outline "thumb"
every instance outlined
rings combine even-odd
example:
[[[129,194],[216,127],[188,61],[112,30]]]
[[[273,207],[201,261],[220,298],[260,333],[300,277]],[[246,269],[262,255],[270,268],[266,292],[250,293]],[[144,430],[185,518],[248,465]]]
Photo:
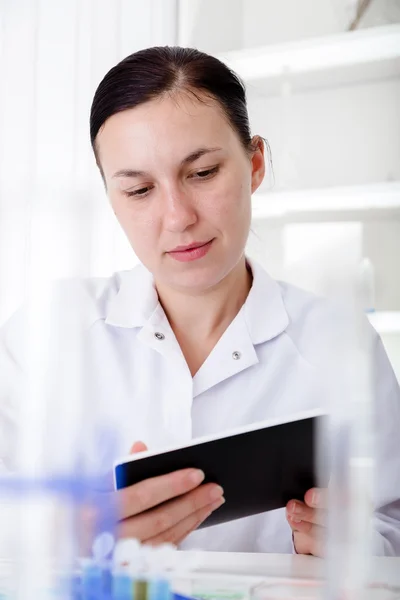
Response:
[[[142,452],[147,450],[148,449],[146,445],[142,442],[140,441],[136,441],[131,448],[130,453],[131,454]]]

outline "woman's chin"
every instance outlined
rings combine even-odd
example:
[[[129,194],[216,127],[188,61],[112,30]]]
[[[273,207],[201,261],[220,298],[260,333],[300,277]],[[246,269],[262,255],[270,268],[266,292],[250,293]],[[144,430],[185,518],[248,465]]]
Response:
[[[180,268],[171,270],[168,273],[164,272],[161,278],[163,285],[169,287],[182,290],[189,294],[194,293],[198,294],[211,288],[217,285],[223,280],[226,275],[226,269],[215,263],[210,263],[202,265],[188,265],[182,264]]]

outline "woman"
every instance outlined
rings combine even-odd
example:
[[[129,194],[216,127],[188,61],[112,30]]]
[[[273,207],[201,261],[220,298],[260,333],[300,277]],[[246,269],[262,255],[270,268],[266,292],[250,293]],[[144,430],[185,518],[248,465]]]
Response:
[[[326,406],[332,394],[330,375],[339,375],[329,358],[329,349],[349,323],[329,302],[272,280],[262,268],[244,257],[251,219],[251,195],[260,185],[266,172],[263,140],[250,134],[244,87],[236,75],[217,59],[192,49],[153,48],[134,53],[109,71],[97,89],[91,111],[91,141],[112,208],[142,265],[106,280],[86,282],[82,302],[89,307],[84,339],[91,362],[85,368],[90,398],[95,398],[97,408],[119,433],[119,452],[125,453],[135,440],[133,451],[184,443],[195,437],[302,410]],[[223,490],[214,485],[200,486],[204,475],[196,471],[184,471],[144,482],[118,493],[122,535],[132,535],[153,543],[168,540],[183,546],[216,550],[291,552],[293,541],[296,552],[321,554],[320,534],[324,526],[324,490],[309,490],[303,503],[291,501],[285,509],[190,533],[223,502]],[[400,396],[398,386],[378,337],[369,329],[368,334],[374,345],[378,371],[377,390],[379,405],[377,417],[379,477],[375,500],[376,554],[400,553],[400,489],[395,480],[400,472],[400,442],[397,433],[400,420]],[[17,352],[8,326],[3,333],[3,369],[15,369]]]

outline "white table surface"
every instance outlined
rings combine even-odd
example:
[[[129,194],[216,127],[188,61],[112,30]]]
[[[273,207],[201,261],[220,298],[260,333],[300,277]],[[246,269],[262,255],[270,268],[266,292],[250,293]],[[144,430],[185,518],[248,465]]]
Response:
[[[292,589],[287,593],[287,585],[283,580],[293,579],[298,580],[311,580],[323,580],[325,563],[323,560],[308,556],[240,553],[186,552],[176,552],[174,562],[176,567],[195,561],[196,567],[194,571],[201,581],[205,576],[209,582],[209,577],[218,574],[217,580],[223,580],[232,583],[236,580],[235,576],[243,575],[251,579],[255,578],[273,582],[274,586],[285,592],[286,594],[269,596],[275,598],[293,598]],[[373,558],[370,572],[370,581],[375,583],[378,587],[367,592],[363,600],[398,600],[400,596],[400,558]],[[0,586],[7,581],[11,564],[9,560],[0,560]],[[320,598],[318,590],[316,595],[296,596],[296,598]],[[177,589],[182,593],[191,593],[186,587]],[[394,586],[396,590],[385,590],[382,586]],[[226,580],[224,574],[228,575]]]
[[[309,556],[278,554],[270,554],[197,552],[196,557],[196,571],[200,572],[205,571],[212,573],[222,573],[238,575],[249,575],[278,578],[324,579],[325,560]],[[396,586],[400,586],[400,558],[393,558],[373,557],[371,560],[370,581]],[[183,562],[187,553],[180,552]]]

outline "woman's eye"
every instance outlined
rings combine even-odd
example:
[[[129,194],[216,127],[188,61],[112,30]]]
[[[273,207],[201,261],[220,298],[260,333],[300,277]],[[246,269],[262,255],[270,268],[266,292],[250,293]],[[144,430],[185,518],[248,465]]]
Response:
[[[192,178],[197,179],[206,179],[211,177],[218,172],[219,168],[219,166],[215,166],[215,167],[197,172],[191,175]]]
[[[142,197],[147,195],[151,188],[148,186],[136,190],[124,192],[126,196],[131,197]]]

